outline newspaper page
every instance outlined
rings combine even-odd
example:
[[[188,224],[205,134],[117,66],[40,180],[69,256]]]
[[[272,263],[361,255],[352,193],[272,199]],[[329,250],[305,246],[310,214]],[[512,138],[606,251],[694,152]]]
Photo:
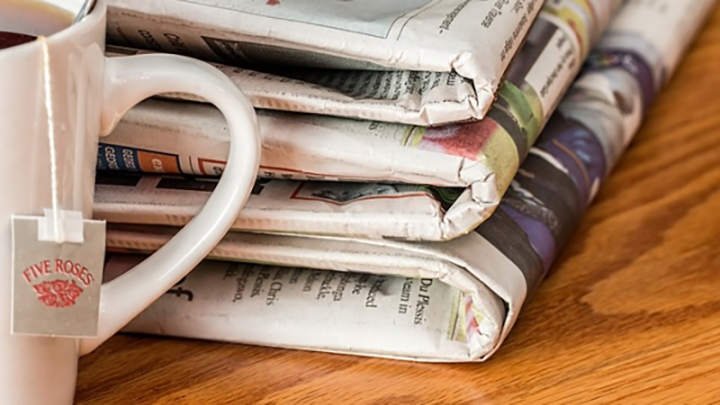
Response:
[[[216,67],[222,71],[236,83],[258,108],[340,116],[370,120],[420,125],[437,125],[482,118],[475,113],[476,91],[472,81],[453,72],[423,72],[403,70],[379,71],[302,68],[265,70],[261,72],[215,62]],[[607,8],[601,5],[599,1],[580,2],[569,0],[546,2],[545,10],[559,16],[572,16],[571,23],[581,27],[596,19],[592,26],[595,30],[580,38],[583,55],[609,17]],[[110,46],[108,50],[109,55],[124,55],[157,51]],[[171,96],[188,100],[203,101],[190,94],[176,94]],[[154,49],[158,48],[146,43],[145,48]],[[614,9],[622,0],[614,0]],[[151,34],[143,30],[143,39]]]
[[[501,300],[475,279],[462,272],[455,272],[455,276],[438,280],[434,274],[423,278],[373,274],[357,272],[339,272],[305,268],[213,261],[205,261],[150,308],[128,325],[125,330],[138,332],[304,349],[316,349],[320,342],[324,351],[360,353],[378,356],[429,361],[464,361],[488,350],[500,329],[505,313]],[[111,278],[137,263],[142,257],[112,254],[107,262],[105,273]],[[157,306],[168,298],[172,299],[171,306]],[[227,320],[213,325],[208,321],[222,318]],[[206,320],[203,324],[196,323],[199,318]]]
[[[387,116],[388,120],[426,125],[482,118],[492,102],[504,72],[543,5],[543,0],[497,0],[487,1],[453,0],[354,1],[320,0],[289,1],[281,0],[165,0],[157,1],[109,0],[108,5],[108,38],[110,43],[163,52],[180,53],[233,66],[250,67],[268,72],[283,71],[309,81],[318,80],[333,90],[322,94],[335,102],[327,106],[321,98],[300,97],[315,112],[325,114],[366,115],[373,110]],[[262,104],[268,108],[283,106],[293,110],[297,109],[299,86],[289,86],[275,93]],[[427,87],[413,88],[426,80],[432,80]]]
[[[229,234],[210,256],[227,262],[206,262],[134,320],[125,331],[327,351],[431,361],[469,361],[486,359],[496,350],[509,332],[526,297],[534,292],[560,250],[564,246],[599,187],[638,128],[655,95],[672,74],[714,1],[630,1],[601,43],[567,103],[560,107],[519,172],[498,211],[474,232],[456,240],[440,243],[416,243],[323,237]],[[124,252],[151,252],[163,244],[175,231],[169,228],[114,225],[108,232],[109,249]],[[359,297],[345,300],[360,279]],[[117,265],[114,276],[129,266]],[[263,265],[242,264],[231,261],[257,262]],[[128,259],[118,254],[109,261]],[[649,23],[637,25],[640,18]],[[282,271],[277,266],[292,266]]]
[[[406,184],[307,182],[261,179],[256,182],[251,195],[232,227],[236,231],[310,234],[317,233],[328,235],[365,237],[381,235],[416,240],[433,234],[438,214],[443,208],[440,202],[445,196],[444,189]],[[182,226],[191,220],[206,202],[217,183],[217,179],[130,174],[117,175],[99,172],[96,177],[94,217],[120,223]]]
[[[486,119],[472,123],[433,128],[352,120],[319,116],[269,112],[260,112],[260,124],[263,134],[263,147],[260,173],[261,177],[365,182],[382,181],[462,188],[459,194],[451,190],[441,190],[441,194],[452,194],[453,202],[444,208],[434,202],[434,213],[414,234],[408,224],[396,221],[388,231],[371,230],[360,235],[366,237],[395,237],[413,240],[448,240],[468,233],[492,213],[509,184],[519,165],[579,69],[585,54],[582,46],[600,24],[605,27],[606,20],[593,20],[587,12],[588,0],[571,0],[576,6],[559,15],[551,8],[545,9],[534,25],[523,48],[510,68],[497,100]],[[103,170],[178,173],[204,175],[221,174],[230,142],[222,116],[213,108],[193,103],[176,103],[164,101],[149,101],[129,112],[113,133],[103,139],[99,147],[98,169]],[[602,10],[601,15],[610,15],[616,1],[597,1],[591,10]],[[357,195],[365,194],[369,191],[362,184],[354,190],[347,184],[347,193]],[[385,228],[388,219],[381,219]]]

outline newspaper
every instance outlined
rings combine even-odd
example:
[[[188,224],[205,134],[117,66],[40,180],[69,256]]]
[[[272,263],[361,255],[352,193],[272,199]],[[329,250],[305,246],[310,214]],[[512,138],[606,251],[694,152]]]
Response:
[[[426,125],[482,118],[492,102],[505,71],[543,4],[543,0],[408,0],[389,2],[383,1],[293,0],[160,0],[156,1],[108,0],[108,38],[110,43],[163,52],[180,53],[233,66],[248,67],[316,83],[319,87],[307,92],[306,86],[290,81],[279,83],[276,77],[261,75],[250,77],[247,71],[238,70],[232,77],[242,83],[246,81],[272,84],[266,89],[247,83],[256,89],[254,100],[259,108],[277,108],[325,114],[377,119]],[[556,2],[558,12],[564,12],[567,1]]]
[[[525,299],[535,291],[560,250],[565,245],[602,182],[636,132],[655,95],[667,81],[715,1],[680,2],[673,0],[629,1],[593,55],[585,71],[532,150],[496,213],[473,233],[445,243],[419,243],[312,236],[229,234],[209,256],[226,262],[206,262],[132,322],[126,331],[428,361],[469,361],[486,359],[496,350],[513,325]],[[118,252],[150,252],[162,245],[174,232],[173,228],[112,225],[108,232],[108,249]],[[111,277],[123,272],[129,257],[118,255],[109,258]],[[264,264],[234,263],[230,261],[244,261]]]
[[[359,237],[394,237],[412,240],[448,240],[470,232],[493,212],[529,149],[579,69],[586,55],[581,43],[594,42],[591,34],[606,27],[607,19],[591,19],[594,15],[610,16],[618,1],[563,0],[555,3],[576,5],[558,16],[551,6],[540,14],[499,92],[499,98],[484,120],[472,123],[433,128],[353,120],[320,116],[261,111],[258,116],[263,135],[263,147],[260,172],[261,177],[364,182],[398,182],[464,189],[459,194],[452,190],[438,190],[441,194],[451,196],[452,203],[443,204],[425,199],[421,202],[422,218],[415,215],[405,216],[424,221],[414,225],[373,212],[375,219]],[[222,116],[213,108],[196,103],[182,103],[152,100],[130,111],[112,134],[103,139],[99,147],[99,170],[109,170],[216,175],[221,173],[229,146],[229,139]],[[343,194],[364,195],[373,191],[364,186],[343,185]],[[328,186],[327,197],[337,192],[338,186]],[[594,14],[584,14],[592,2]],[[583,25],[578,21],[593,21]],[[337,233],[322,229],[322,233]],[[416,189],[413,195],[424,192]]]

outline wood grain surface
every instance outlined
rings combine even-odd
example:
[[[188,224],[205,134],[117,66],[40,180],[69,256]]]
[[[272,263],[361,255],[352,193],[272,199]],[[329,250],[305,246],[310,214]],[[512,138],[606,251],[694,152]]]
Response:
[[[697,404],[720,403],[720,9],[716,11],[677,73],[652,110],[645,125],[603,189],[573,239],[534,299],[525,307],[514,330],[499,352],[489,362],[457,365],[425,364],[187,340],[129,336],[117,336],[80,362],[77,403],[86,404],[373,404],[652,403]]]

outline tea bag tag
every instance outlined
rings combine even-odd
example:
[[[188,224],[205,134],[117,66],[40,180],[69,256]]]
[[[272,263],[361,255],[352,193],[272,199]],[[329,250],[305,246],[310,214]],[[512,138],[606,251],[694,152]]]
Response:
[[[47,336],[78,337],[93,337],[97,335],[101,284],[105,250],[105,221],[84,220],[80,211],[68,211],[60,209],[57,155],[55,141],[54,114],[49,50],[46,38],[41,36],[37,38],[40,44],[45,106],[47,115],[47,129],[49,153],[51,208],[44,211],[44,216],[13,216],[11,224],[12,240],[12,270],[11,333]]]
[[[93,337],[97,335],[100,296],[105,250],[106,221],[85,220],[79,211],[45,210],[45,216],[13,216],[11,224],[12,232],[12,294],[11,333],[16,334],[67,337]]]

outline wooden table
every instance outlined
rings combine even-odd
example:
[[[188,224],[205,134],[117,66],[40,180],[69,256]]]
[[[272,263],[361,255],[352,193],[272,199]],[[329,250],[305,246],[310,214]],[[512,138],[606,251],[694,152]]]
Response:
[[[650,113],[645,126],[605,186],[575,236],[535,298],[524,309],[515,328],[501,350],[487,363],[454,365],[424,364],[186,340],[117,336],[81,361],[77,397],[78,404],[313,404],[336,403],[386,404],[631,403],[720,403],[720,9],[716,12],[677,74]]]

